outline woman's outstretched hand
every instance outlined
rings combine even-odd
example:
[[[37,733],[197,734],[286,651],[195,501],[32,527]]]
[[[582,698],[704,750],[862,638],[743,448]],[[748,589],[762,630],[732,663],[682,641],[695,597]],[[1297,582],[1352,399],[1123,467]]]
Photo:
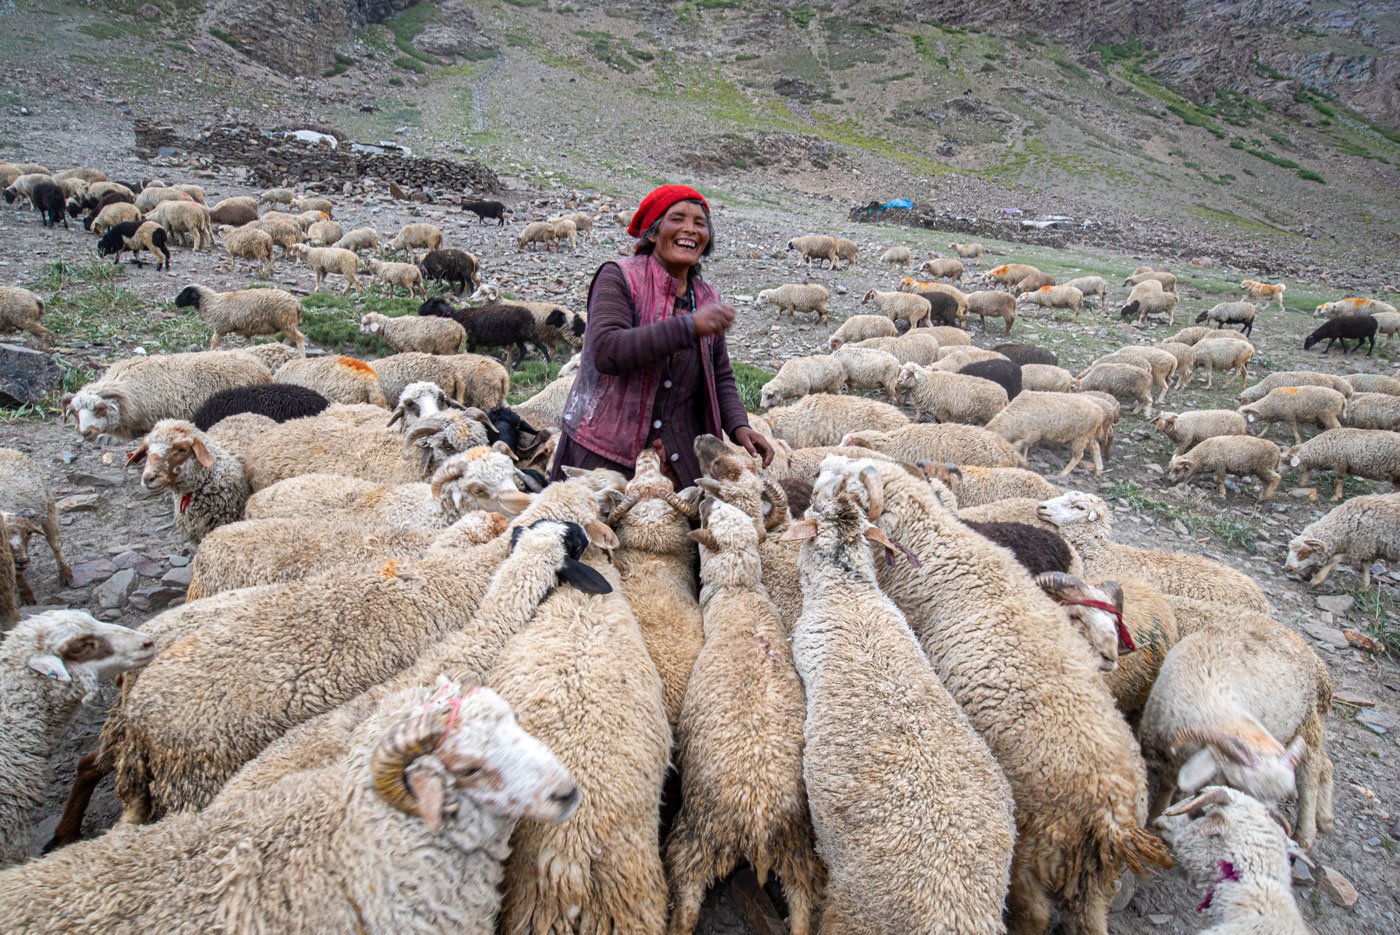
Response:
[[[734,439],[752,455],[762,459],[762,466],[766,468],[771,464],[775,451],[770,441],[760,433],[746,425],[735,430],[733,434]]]
[[[692,316],[697,335],[701,337],[722,334],[732,325],[736,315],[736,310],[731,306],[721,303],[711,303],[697,309]]]

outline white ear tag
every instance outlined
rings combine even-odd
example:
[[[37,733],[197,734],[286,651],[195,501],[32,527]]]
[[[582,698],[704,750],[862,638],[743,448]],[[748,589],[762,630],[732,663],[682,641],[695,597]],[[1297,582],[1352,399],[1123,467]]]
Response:
[[[50,679],[65,683],[72,681],[62,662],[57,656],[50,654],[32,656],[27,663],[30,668]]]

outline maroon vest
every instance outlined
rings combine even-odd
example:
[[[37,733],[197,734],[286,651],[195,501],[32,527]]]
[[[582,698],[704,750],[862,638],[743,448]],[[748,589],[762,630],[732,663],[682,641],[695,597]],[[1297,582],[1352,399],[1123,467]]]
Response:
[[[661,362],[637,371],[615,375],[599,374],[589,354],[584,354],[561,417],[562,429],[579,444],[598,455],[616,463],[632,465],[645,443],[661,378]],[[633,327],[646,326],[672,316],[678,282],[648,253],[616,260],[629,286],[634,312]],[[706,431],[723,437],[713,366],[714,336],[700,338],[700,353],[707,397]],[[692,278],[696,308],[719,301],[718,292],[705,281]]]

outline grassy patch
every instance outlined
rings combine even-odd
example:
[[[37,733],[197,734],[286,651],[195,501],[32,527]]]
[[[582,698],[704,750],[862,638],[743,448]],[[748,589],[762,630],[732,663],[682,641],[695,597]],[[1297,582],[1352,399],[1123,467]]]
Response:
[[[91,37],[99,39],[117,39],[129,36],[137,30],[124,27],[111,22],[101,21],[79,26],[79,32]]]
[[[739,394],[747,410],[757,412],[760,408],[760,400],[762,387],[773,378],[773,374],[765,370],[737,360],[730,360]]]
[[[440,20],[440,14],[434,3],[420,2],[408,8],[397,16],[385,21],[384,25],[390,30],[395,47],[404,55],[427,65],[443,65],[441,61],[417,49],[413,44],[413,39],[427,26]]]
[[[335,295],[316,291],[301,300],[304,311],[303,331],[309,340],[331,351],[337,351],[361,355],[380,356],[395,353],[380,337],[359,333],[360,316],[371,311],[393,317],[416,314],[421,301],[408,298],[389,298],[378,295]]]
[[[1201,515],[1154,498],[1133,482],[1121,482],[1108,485],[1101,494],[1106,498],[1125,501],[1140,512],[1148,513],[1165,520],[1179,520],[1193,536],[1211,535],[1233,548],[1242,549],[1250,554],[1257,554],[1257,525],[1231,515],[1221,514]]]
[[[149,351],[181,352],[193,346],[201,348],[207,346],[209,330],[197,316],[184,309],[177,310],[172,306],[152,308],[150,303],[109,279],[91,283],[85,288],[55,295],[49,302],[46,320],[52,329],[70,339],[117,347],[144,346]]]
[[[1372,587],[1364,591],[1358,588],[1345,590],[1356,602],[1352,613],[1365,632],[1382,644],[1390,655],[1400,657],[1400,608],[1385,596],[1385,589],[1373,583]]]
[[[535,359],[527,359],[522,363],[520,371],[512,372],[510,390],[507,397],[507,404],[512,406],[520,404],[533,395],[539,392],[555,379],[564,361],[559,359],[549,363]]]
[[[1305,169],[1299,169],[1297,174],[1302,179],[1315,182],[1322,184],[1326,184],[1325,179],[1319,174],[1311,170]]]
[[[240,43],[229,33],[217,27],[209,27],[208,31],[210,35],[235,49],[241,49]]]

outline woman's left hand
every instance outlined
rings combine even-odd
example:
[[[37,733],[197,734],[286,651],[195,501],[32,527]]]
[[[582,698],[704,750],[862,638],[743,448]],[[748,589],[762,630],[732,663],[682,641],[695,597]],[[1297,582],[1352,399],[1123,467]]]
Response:
[[[733,434],[735,441],[741,445],[752,455],[762,459],[762,465],[765,469],[771,464],[775,451],[770,441],[760,433],[747,426],[743,426],[735,430]]]

